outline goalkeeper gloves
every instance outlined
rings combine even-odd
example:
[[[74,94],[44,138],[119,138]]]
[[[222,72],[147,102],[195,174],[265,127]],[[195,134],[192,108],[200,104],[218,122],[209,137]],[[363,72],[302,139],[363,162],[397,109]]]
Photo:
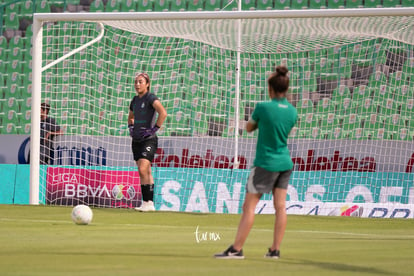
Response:
[[[133,137],[134,130],[134,126],[135,125],[132,124],[128,125],[129,133],[130,136]]]
[[[145,138],[155,135],[155,133],[161,128],[156,125],[154,127],[150,128],[141,128],[139,131],[139,137],[144,138]]]

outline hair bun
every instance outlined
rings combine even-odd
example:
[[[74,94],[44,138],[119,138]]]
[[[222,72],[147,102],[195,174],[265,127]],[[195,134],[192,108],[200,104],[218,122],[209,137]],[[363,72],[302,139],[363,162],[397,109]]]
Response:
[[[286,66],[278,66],[277,65],[276,70],[277,75],[284,76],[286,76],[288,72],[288,70]]]

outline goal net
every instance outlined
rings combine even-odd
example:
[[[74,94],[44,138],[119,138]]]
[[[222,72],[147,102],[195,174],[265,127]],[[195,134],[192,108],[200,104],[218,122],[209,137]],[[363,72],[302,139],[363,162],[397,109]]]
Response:
[[[240,213],[245,193],[245,183],[254,158],[257,133],[247,134],[244,128],[257,102],[268,100],[266,79],[278,64],[288,66],[290,81],[289,100],[297,107],[299,121],[290,134],[289,146],[295,166],[288,191],[288,214],[353,215],[371,217],[413,217],[414,207],[413,171],[414,159],[414,121],[413,116],[414,94],[414,9],[399,9],[215,12],[56,14],[36,14],[34,18],[34,63],[32,113],[31,202],[58,205],[74,205],[82,203],[99,207],[135,207],[141,204],[140,180],[132,154],[127,127],[129,104],[135,93],[133,84],[136,73],[147,72],[151,79],[150,92],[156,94],[168,112],[168,116],[159,133],[159,146],[152,169],[155,181],[155,205],[157,210],[196,212]],[[50,147],[49,165],[39,165],[40,105],[44,102],[51,105],[50,114],[65,133],[56,137]],[[257,208],[257,213],[273,213],[272,195],[264,195]]]

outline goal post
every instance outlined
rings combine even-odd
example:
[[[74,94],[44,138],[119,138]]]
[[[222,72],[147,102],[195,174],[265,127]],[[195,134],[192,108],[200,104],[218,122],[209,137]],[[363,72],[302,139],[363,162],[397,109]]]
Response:
[[[289,212],[304,214],[360,214],[364,216],[379,216],[376,209],[392,207],[384,216],[413,215],[414,189],[411,184],[414,159],[412,110],[414,75],[414,8],[385,8],[376,9],[190,12],[35,14],[33,29],[33,70],[30,202],[63,205],[83,203],[100,207],[133,207],[140,203],[139,177],[132,156],[125,118],[134,92],[131,80],[135,73],[145,71],[151,76],[151,92],[158,96],[170,115],[159,133],[160,146],[153,163],[156,208],[161,210],[240,213],[244,194],[244,182],[254,158],[257,133],[249,136],[243,129],[257,102],[267,100],[267,78],[277,64],[288,66],[291,82],[289,100],[298,108],[299,122],[290,135],[289,146],[295,166],[288,194]],[[51,114],[64,131],[53,144],[50,165],[39,165],[40,105],[43,101],[51,104]],[[257,211],[263,213],[272,212],[271,196],[265,194]]]

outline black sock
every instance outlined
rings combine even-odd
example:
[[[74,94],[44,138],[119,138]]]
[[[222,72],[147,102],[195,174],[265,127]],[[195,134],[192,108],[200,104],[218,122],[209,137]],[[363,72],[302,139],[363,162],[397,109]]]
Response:
[[[153,201],[154,193],[154,184],[143,184],[141,185],[142,197],[143,201],[147,202],[149,201]]]

